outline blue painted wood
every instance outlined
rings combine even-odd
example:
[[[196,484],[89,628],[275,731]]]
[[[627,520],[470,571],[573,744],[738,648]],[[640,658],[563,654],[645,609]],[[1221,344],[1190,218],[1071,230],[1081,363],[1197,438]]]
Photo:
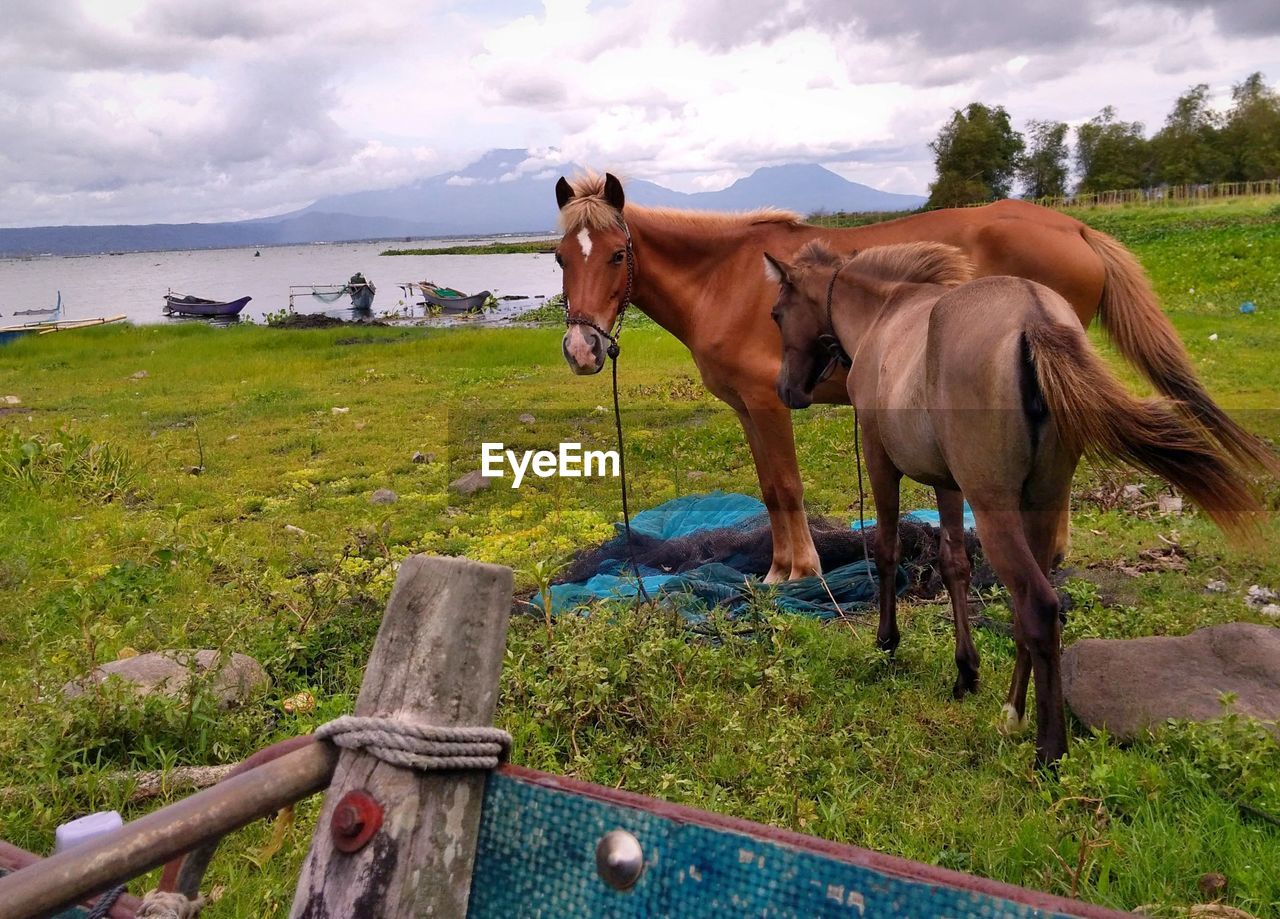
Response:
[[[1107,910],[1028,891],[1022,903],[979,888],[1019,889],[971,878],[972,884],[941,884],[938,877],[965,880],[964,876],[923,865],[914,877],[852,863],[820,848],[867,853],[814,840],[814,848],[688,819],[675,819],[668,813],[607,801],[496,772],[489,780],[479,835],[469,914],[474,919],[517,916],[542,917],[582,916],[637,917],[671,916],[686,919],[729,916],[794,917],[948,917],[952,919],[981,919],[1110,915]],[[646,871],[633,889],[619,893],[602,882],[595,871],[595,845],[606,832],[620,828],[635,834],[645,851]],[[762,835],[780,837],[779,831],[758,827]]]

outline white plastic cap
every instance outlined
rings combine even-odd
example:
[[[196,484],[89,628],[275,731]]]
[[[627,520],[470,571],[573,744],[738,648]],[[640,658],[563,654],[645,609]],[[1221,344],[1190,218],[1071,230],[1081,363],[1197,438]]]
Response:
[[[55,853],[61,852],[104,834],[120,829],[124,825],[121,815],[115,811],[93,813],[58,826],[55,835]]]

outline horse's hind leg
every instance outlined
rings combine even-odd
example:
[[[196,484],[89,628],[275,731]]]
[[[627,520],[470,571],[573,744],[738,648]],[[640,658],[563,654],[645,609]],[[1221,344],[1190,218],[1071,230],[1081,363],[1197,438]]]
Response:
[[[1040,765],[1056,762],[1066,751],[1066,729],[1060,669],[1061,622],[1058,596],[1039,564],[1024,532],[1022,514],[1016,510],[995,510],[985,508],[970,495],[984,552],[1011,595],[1014,609],[1014,637],[1019,647],[1019,658],[1026,656],[1035,682],[1037,726],[1036,759]],[[1019,674],[1015,672],[1015,683],[1010,696],[1015,696]]]
[[[971,574],[971,569],[964,542],[963,512],[964,498],[960,491],[937,488],[936,493],[940,518],[939,559],[942,575],[951,600],[956,636],[955,658],[958,674],[953,690],[953,696],[960,700],[966,693],[976,691],[979,683],[979,656],[970,632],[968,596]]]
[[[1069,538],[1070,483],[1071,467],[1063,469],[1065,476],[1060,493],[1047,498],[1045,509],[1022,511],[1023,525],[1031,552],[1044,575],[1049,578],[1052,568],[1061,563]],[[1031,658],[1024,646],[1018,645],[1014,674],[1007,700],[1002,710],[1003,718],[1001,728],[1006,733],[1018,732],[1026,727],[1026,695],[1031,672]]]
[[[879,584],[879,602],[880,616],[877,634],[877,648],[893,655],[901,639],[896,616],[896,578],[900,555],[898,524],[900,508],[900,483],[902,474],[893,464],[877,438],[864,429],[863,449],[876,510],[875,545],[874,554]]]

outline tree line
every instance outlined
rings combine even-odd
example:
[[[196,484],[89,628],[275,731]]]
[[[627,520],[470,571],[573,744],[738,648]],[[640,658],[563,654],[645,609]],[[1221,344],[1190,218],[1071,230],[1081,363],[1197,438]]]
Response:
[[[1280,178],[1280,94],[1266,84],[1263,74],[1257,71],[1232,88],[1232,106],[1224,113],[1211,108],[1207,83],[1191,87],[1178,98],[1160,130],[1148,138],[1141,123],[1122,121],[1113,106],[1106,106],[1096,116],[1074,129],[1075,193],[1176,185],[1255,181]],[[1025,198],[1065,195],[1071,175],[1070,127],[1064,122],[1029,120],[1025,134],[1014,130],[1006,109],[975,102],[956,112],[929,146],[935,155],[937,179],[930,187],[929,207],[953,207],[1008,197],[1016,179]]]

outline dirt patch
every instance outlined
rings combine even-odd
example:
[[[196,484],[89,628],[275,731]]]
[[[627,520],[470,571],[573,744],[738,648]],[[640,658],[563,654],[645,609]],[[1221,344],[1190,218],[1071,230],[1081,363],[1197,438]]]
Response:
[[[393,337],[356,337],[344,338],[335,340],[334,344],[342,346],[359,345],[384,345],[402,342],[409,337],[406,333]]]

